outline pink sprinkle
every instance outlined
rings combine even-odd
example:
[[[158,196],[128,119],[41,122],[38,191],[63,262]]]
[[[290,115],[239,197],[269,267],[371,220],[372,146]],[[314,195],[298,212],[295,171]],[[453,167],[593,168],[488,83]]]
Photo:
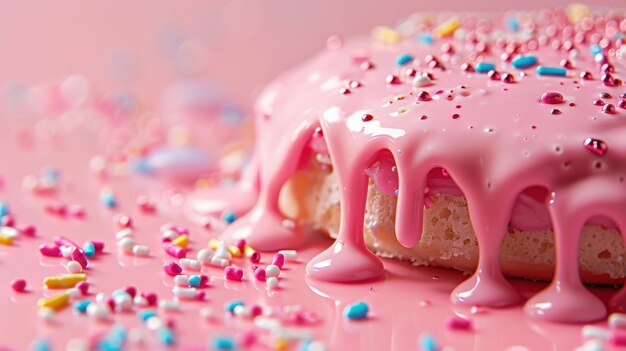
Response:
[[[19,278],[21,279],[16,279],[11,282],[11,287],[13,290],[14,291],[20,293],[25,292],[26,290],[27,283],[25,279],[23,279]]]
[[[285,258],[283,254],[279,253],[278,253],[274,255],[272,263],[282,269],[285,261]]]
[[[0,218],[0,223],[2,226],[6,226],[13,227],[15,224],[15,220],[13,216],[9,214],[2,216],[1,220]]]
[[[246,348],[249,348],[256,344],[259,338],[257,334],[259,334],[254,330],[250,330],[248,331],[247,331],[241,335],[239,341],[240,345],[241,345]]]
[[[203,274],[201,274],[200,277],[200,287],[204,287],[208,285],[209,283],[209,277],[207,275]]]
[[[171,256],[178,259],[183,258],[185,258],[187,254],[187,250],[177,245],[173,244],[169,242],[165,242],[163,245],[163,248],[166,253]]]
[[[77,244],[68,238],[63,236],[58,236],[54,237],[54,243],[58,246],[66,246],[79,248],[82,252],[82,250],[81,246]]]
[[[51,244],[41,244],[39,248],[40,253],[44,256],[51,257],[61,257],[62,255],[60,248],[58,246]]]
[[[202,290],[200,290],[196,292],[195,299],[199,301],[204,301],[206,298],[206,291]]]
[[[237,248],[242,252],[244,252],[245,248],[247,244],[246,240],[242,239],[240,239],[236,244]]]
[[[249,259],[251,263],[255,264],[260,262],[261,258],[261,254],[258,252],[256,251],[251,254]]]
[[[83,282],[79,282],[75,287],[76,288],[80,291],[82,295],[86,295],[89,293],[89,289],[90,285],[88,282],[82,281]]]
[[[241,281],[243,277],[243,271],[241,268],[237,268],[232,266],[228,266],[224,268],[225,279],[230,280],[237,281]]]
[[[136,287],[132,286],[126,286],[124,289],[125,292],[128,293],[133,299],[136,296],[137,292],[137,291]]]
[[[171,276],[175,276],[181,274],[183,270],[182,269],[178,264],[172,261],[168,261],[163,265],[163,269],[165,273]]]
[[[108,306],[111,311],[115,311],[115,307],[116,305],[114,299],[112,297],[108,297],[105,302],[107,306]]]
[[[132,228],[133,224],[132,220],[128,215],[124,214],[118,214],[116,217],[115,221],[118,226],[122,229],[127,228]]]
[[[168,230],[175,230],[175,225],[174,225],[170,223],[166,223],[162,225],[161,224],[160,231],[162,233]]]
[[[20,234],[29,237],[35,237],[36,235],[36,227],[32,225],[28,225],[21,228],[20,229]]]
[[[251,317],[254,318],[262,314],[263,310],[262,307],[256,304],[254,305],[252,305],[251,308],[250,313],[251,311]]]
[[[558,92],[556,92],[550,91],[552,92],[547,92],[545,93],[541,96],[540,101],[545,104],[559,104],[564,102],[564,98],[562,94]]]
[[[395,85],[400,84],[402,83],[400,79],[397,75],[391,75],[391,74],[386,76],[386,82],[389,84]]]
[[[177,226],[171,229],[175,230],[179,235],[188,235],[190,234],[188,228],[179,226]]]
[[[71,259],[78,262],[84,270],[88,265],[88,261],[84,253],[80,248],[76,247],[75,247],[73,251],[71,253]]]
[[[148,304],[150,306],[154,306],[156,305],[158,301],[158,295],[157,297],[156,293],[150,292],[141,292],[140,296],[144,298]]]
[[[139,196],[136,201],[137,205],[139,208],[141,212],[148,214],[154,213],[156,210],[156,206],[155,208],[154,204],[150,203],[147,197],[145,196]]]
[[[265,281],[266,279],[266,273],[265,269],[261,268],[262,267],[257,267],[254,271],[254,275],[256,280],[261,281]]]
[[[75,204],[70,206],[69,206],[67,210],[68,215],[79,219],[84,218],[86,214],[85,209],[81,205]]]
[[[622,332],[614,332],[611,336],[609,340],[609,342],[613,345],[619,346],[623,346],[626,345],[626,333]]]
[[[449,318],[446,323],[446,325],[448,329],[457,330],[468,330],[472,329],[472,321],[468,319],[454,316],[454,317]]]

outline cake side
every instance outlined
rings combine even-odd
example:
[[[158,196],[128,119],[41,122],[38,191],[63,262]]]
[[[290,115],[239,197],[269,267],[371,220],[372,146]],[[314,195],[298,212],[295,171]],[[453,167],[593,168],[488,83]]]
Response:
[[[382,257],[390,257],[410,261],[414,264],[455,269],[465,273],[471,273],[476,269],[479,253],[475,232],[471,224],[466,200],[463,196],[449,195],[432,196],[432,207],[424,209],[424,225],[423,234],[418,245],[411,248],[403,247],[395,237],[395,224],[396,197],[383,193],[370,181],[364,226],[366,244],[371,251]],[[285,213],[327,233],[334,238],[339,229],[340,211],[337,180],[333,173],[323,169],[319,163],[312,161],[292,176],[281,193],[281,207]],[[523,230],[510,227],[501,244],[500,262],[502,271],[506,276],[535,280],[552,280],[555,262],[554,234],[552,229],[534,230]],[[579,248],[579,262],[581,278],[587,284],[622,284],[626,273],[625,257],[626,253],[620,233],[614,228],[605,228],[599,225],[587,224],[582,231]]]

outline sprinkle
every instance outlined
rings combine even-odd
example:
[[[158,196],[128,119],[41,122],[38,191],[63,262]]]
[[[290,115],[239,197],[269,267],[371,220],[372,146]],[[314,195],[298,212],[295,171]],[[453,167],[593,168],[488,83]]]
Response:
[[[593,75],[588,71],[581,71],[579,75],[581,79],[586,80],[591,80],[593,79]]]
[[[78,273],[76,274],[68,274],[60,276],[51,276],[44,278],[43,283],[47,288],[54,289],[64,289],[71,288],[75,287],[78,283],[86,280],[87,276],[83,273]]]
[[[228,211],[223,214],[223,220],[227,223],[229,224],[234,222],[237,218],[236,214],[233,212]]]
[[[546,104],[559,104],[564,102],[564,98],[562,94],[558,92],[550,91],[543,94],[542,95],[540,99],[540,102]]]
[[[158,304],[159,308],[165,311],[178,311],[180,308],[180,304],[178,301],[174,300],[159,300]]]
[[[431,95],[426,91],[421,91],[417,93],[417,97],[418,101],[431,101],[432,99]]]
[[[241,281],[243,277],[243,270],[240,268],[235,267],[231,266],[227,266],[224,270],[224,275],[225,279],[235,281]]]
[[[538,61],[536,56],[531,55],[527,55],[525,56],[520,56],[516,58],[511,62],[512,66],[518,69],[524,69],[535,65]]]
[[[234,311],[237,306],[244,306],[245,304],[243,301],[239,300],[233,300],[225,303],[224,307],[224,311],[229,312],[234,314]]]
[[[0,202],[0,217],[3,217],[10,214],[10,212],[9,205],[5,202]]]
[[[189,277],[186,275],[181,274],[179,275],[174,276],[174,284],[179,287],[188,287],[189,285]]]
[[[117,242],[117,244],[119,251],[123,253],[128,255],[132,254],[133,248],[136,244],[134,240],[130,237],[125,237],[123,238]]]
[[[467,72],[474,72],[475,70],[475,69],[472,64],[466,63],[462,63],[460,67],[462,71]]]
[[[617,106],[623,109],[626,109],[626,99],[623,99],[618,102]]]
[[[182,272],[182,268],[176,263],[172,261],[168,261],[163,265],[163,269],[165,273],[171,276],[175,276],[181,274]]]
[[[188,236],[185,234],[183,234],[173,240],[172,239],[172,244],[173,244],[182,248],[186,249],[188,245],[189,241]]]
[[[436,351],[438,350],[438,346],[435,339],[432,335],[425,333],[421,335],[420,335],[419,339],[420,351]]]
[[[475,68],[475,71],[479,73],[486,73],[490,71],[495,69],[495,65],[493,63],[481,62],[477,64]]]
[[[339,90],[339,94],[342,95],[347,95],[351,94],[351,90],[347,88],[344,87]]]
[[[277,252],[285,257],[285,259],[286,259],[290,261],[296,261],[297,259],[297,251],[295,250],[281,250]]]
[[[157,332],[157,338],[161,344],[166,345],[172,345],[175,343],[175,339],[173,330],[169,328],[160,328]]]
[[[360,301],[346,306],[343,312],[344,317],[353,320],[365,319],[369,311],[369,306],[364,302]]]
[[[14,238],[13,236],[6,235],[2,233],[0,233],[0,244],[8,246],[10,246],[13,244]]]
[[[416,87],[423,87],[430,86],[432,85],[432,81],[428,76],[422,75],[417,75],[413,80],[413,86]]]
[[[53,310],[53,311],[57,311],[63,308],[68,304],[70,297],[66,292],[64,292],[57,295],[51,297],[45,298],[40,299],[37,304],[39,308],[49,308]]]
[[[386,76],[386,81],[388,84],[397,85],[402,83],[400,79],[397,75],[391,75],[391,74]]]
[[[183,258],[185,258],[187,254],[187,250],[181,247],[168,242],[163,243],[163,248],[166,253],[171,256],[178,259]]]
[[[30,350],[33,351],[51,351],[52,349],[50,342],[46,340],[36,340],[31,343]]]
[[[460,22],[459,21],[456,17],[452,17],[447,21],[441,24],[436,28],[435,27],[434,31],[439,38],[443,38],[445,37],[452,36],[455,32],[460,26]]]
[[[265,268],[265,269],[267,277],[278,277],[280,274],[280,269],[277,265],[271,264]]]
[[[265,269],[261,268],[262,267],[257,267],[254,271],[254,276],[257,281],[266,281],[267,275]]]
[[[283,254],[279,253],[278,253],[274,255],[272,263],[273,264],[277,266],[278,266],[278,268],[282,269],[285,261],[285,258]]]
[[[397,66],[401,66],[411,62],[412,60],[413,62],[413,56],[412,56],[409,54],[405,54],[398,56],[395,61],[395,63]]]
[[[393,29],[388,27],[382,26],[378,26],[373,29],[372,33],[375,40],[379,41],[384,43],[395,44],[401,41],[401,37],[400,33]]]
[[[183,258],[179,259],[179,264],[183,269],[187,270],[196,271],[200,271],[200,270],[202,266],[202,262],[198,260],[187,258]]]
[[[590,52],[594,57],[599,54],[602,54],[603,51],[601,47],[597,44],[591,44],[589,48]]]
[[[189,277],[188,281],[190,286],[193,287],[197,287],[201,286],[202,280],[200,276],[198,275],[193,275]]]
[[[499,80],[500,78],[500,73],[496,70],[490,70],[487,74],[488,78],[491,80]]]
[[[71,259],[79,263],[80,265],[83,269],[87,268],[88,264],[88,261],[85,255],[83,250],[77,247],[75,247],[71,253]]]
[[[82,273],[82,266],[76,261],[72,261],[74,260],[70,261],[66,264],[66,271],[71,274]]]
[[[419,41],[425,44],[430,45],[432,44],[434,40],[431,34],[427,33],[419,33],[417,36],[418,41]]]
[[[150,255],[150,249],[148,246],[142,245],[134,245],[132,248],[132,253],[134,256],[141,257],[146,257]]]
[[[272,277],[267,277],[266,280],[266,285],[268,289],[274,289],[278,287],[279,283],[278,278],[274,276]]]
[[[100,200],[103,205],[111,209],[116,208],[117,206],[117,201],[113,193],[109,191],[103,190],[100,195]]]
[[[517,32],[520,28],[520,25],[518,19],[514,16],[508,16],[505,21],[505,23],[508,29],[513,32]]]
[[[575,67],[570,59],[562,59],[560,62],[560,66],[566,69],[572,69]]]
[[[10,285],[14,292],[21,293],[26,291],[27,283],[25,279],[23,279],[19,278],[19,279],[12,280]]]
[[[446,321],[446,325],[448,329],[457,330],[470,330],[472,327],[472,322],[471,320],[466,318],[462,318],[454,316],[450,318]]]
[[[510,83],[515,83],[515,78],[512,74],[508,73],[503,73],[500,78],[502,82],[512,84]]]
[[[615,72],[615,69],[613,65],[609,63],[604,63],[601,67],[601,71],[604,73],[611,73]]]
[[[555,115],[559,115],[563,112],[559,109],[555,108],[550,110],[550,114]]]
[[[81,300],[74,302],[73,305],[74,310],[80,313],[86,313],[88,307],[91,303],[91,301],[89,300]]]
[[[601,76],[601,78],[602,84],[605,86],[615,86],[615,80],[613,76],[609,73],[606,73]]]
[[[542,76],[560,76],[565,77],[567,74],[567,70],[564,68],[558,67],[542,66],[538,66],[536,70],[536,74]]]
[[[95,247],[92,242],[87,242],[83,244],[84,255],[87,257],[92,257],[95,255],[96,251]]]
[[[194,287],[183,287],[177,286],[172,289],[172,290],[175,296],[180,299],[195,299],[196,297],[197,289]]]
[[[213,338],[211,348],[214,351],[228,351],[235,350],[236,346],[235,342],[232,338],[224,336],[220,336]]]
[[[594,138],[586,138],[583,144],[586,149],[594,153],[599,156],[603,156],[608,150],[608,146],[603,140]]]

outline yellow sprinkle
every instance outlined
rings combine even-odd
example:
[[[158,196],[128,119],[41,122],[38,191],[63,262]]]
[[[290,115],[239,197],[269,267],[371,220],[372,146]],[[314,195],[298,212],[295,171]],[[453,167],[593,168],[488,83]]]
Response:
[[[277,339],[274,344],[274,349],[280,351],[285,350],[289,347],[289,343],[288,340],[284,339]]]
[[[391,28],[384,26],[380,26],[374,28],[372,33],[375,40],[386,43],[395,44],[401,41],[401,36],[399,32]]]
[[[460,27],[460,23],[458,19],[459,18],[454,17],[452,18],[438,26],[435,30],[435,32],[439,38],[442,38],[447,37],[453,35],[456,30]]]
[[[253,253],[254,255],[255,250],[251,247],[247,245],[246,245],[244,249],[244,253],[246,258],[249,258]]]
[[[580,22],[591,14],[591,10],[587,5],[581,4],[572,4],[566,7],[566,16],[570,22],[575,24]]]
[[[183,234],[172,240],[172,243],[178,246],[183,248],[187,248],[189,241],[188,236],[185,234]]]
[[[241,257],[241,250],[236,246],[232,246],[231,244],[228,249],[232,256],[237,257]]]
[[[211,238],[208,244],[208,245],[211,250],[216,250],[223,242],[220,240],[213,238],[212,240]]]
[[[391,113],[392,118],[393,117],[397,117],[403,114],[404,114],[409,111],[408,109],[403,107],[404,108],[400,108],[395,112]]]
[[[54,296],[46,298],[42,298],[38,300],[38,307],[43,308],[49,308],[53,310],[57,311],[65,307],[68,303],[70,298],[69,294],[64,292]]]
[[[75,287],[78,283],[86,280],[86,273],[78,273],[76,274],[68,274],[60,276],[52,276],[44,278],[44,284],[47,288],[56,289],[62,289],[71,288]]]
[[[0,244],[10,246],[12,245],[13,241],[14,238],[12,236],[4,235],[0,235]]]

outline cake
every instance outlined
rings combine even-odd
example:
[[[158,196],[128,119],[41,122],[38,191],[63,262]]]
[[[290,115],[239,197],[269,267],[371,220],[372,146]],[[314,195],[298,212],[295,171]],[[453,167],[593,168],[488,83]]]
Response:
[[[307,272],[314,279],[348,282],[367,281],[384,275],[382,261],[371,253],[410,260],[417,264],[447,267],[475,273],[451,293],[452,302],[463,305],[510,306],[523,301],[503,276],[550,280],[553,284],[524,303],[528,315],[555,321],[586,322],[604,318],[608,308],[582,284],[621,284],[626,274],[624,245],[620,234],[626,226],[625,142],[626,92],[622,78],[626,56],[624,11],[591,12],[586,6],[573,6],[565,10],[505,14],[501,16],[452,15],[415,15],[396,28],[377,27],[370,37],[330,38],[327,49],[307,62],[280,76],[263,91],[256,104],[256,154],[244,187],[232,189],[234,200],[257,198],[250,211],[244,206],[230,208],[242,216],[223,233],[223,238],[233,240],[245,238],[254,247],[265,251],[301,245],[307,228],[313,226],[337,238],[335,244],[308,263]],[[616,291],[611,308],[623,308],[621,293]],[[203,198],[194,201],[192,211],[203,214]]]

